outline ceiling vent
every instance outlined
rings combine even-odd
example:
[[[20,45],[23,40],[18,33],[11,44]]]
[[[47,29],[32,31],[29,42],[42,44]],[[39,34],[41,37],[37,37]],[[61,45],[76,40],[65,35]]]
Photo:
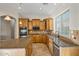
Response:
[[[48,3],[43,3],[43,5],[48,5]]]

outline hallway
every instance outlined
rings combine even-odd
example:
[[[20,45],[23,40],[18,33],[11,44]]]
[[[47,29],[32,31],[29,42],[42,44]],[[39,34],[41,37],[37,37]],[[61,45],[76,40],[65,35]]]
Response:
[[[33,51],[31,56],[51,56],[51,55],[46,45],[42,43],[35,43],[31,44],[33,45]]]

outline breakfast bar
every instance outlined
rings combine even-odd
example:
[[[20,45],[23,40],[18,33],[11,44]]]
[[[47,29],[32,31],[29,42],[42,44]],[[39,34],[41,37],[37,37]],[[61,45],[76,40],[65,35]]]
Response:
[[[28,36],[25,38],[15,39],[3,40],[0,41],[0,52],[3,48],[4,51],[7,50],[9,51],[12,50],[17,50],[18,52],[19,48],[21,50],[22,49],[23,50],[24,48],[25,53],[24,51],[24,55],[31,55],[32,51],[32,44],[31,40],[29,36]],[[1,51],[0,54],[2,54]],[[18,53],[20,56],[19,52]],[[8,49],[9,49],[10,50],[8,50]],[[12,52],[13,51],[11,51],[11,52]],[[23,53],[23,52],[22,51],[22,53]],[[8,53],[7,52],[7,54],[8,54]],[[9,53],[9,55],[10,55],[10,54]]]

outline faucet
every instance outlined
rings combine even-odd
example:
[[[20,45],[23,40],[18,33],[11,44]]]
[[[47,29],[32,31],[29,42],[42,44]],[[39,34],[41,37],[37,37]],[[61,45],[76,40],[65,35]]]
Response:
[[[59,39],[59,33],[60,32],[56,31],[57,36]]]

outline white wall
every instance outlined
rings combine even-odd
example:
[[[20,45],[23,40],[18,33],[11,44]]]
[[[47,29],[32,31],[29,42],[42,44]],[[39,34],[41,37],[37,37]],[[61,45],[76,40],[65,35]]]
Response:
[[[68,9],[70,10],[70,23],[69,26],[70,24],[70,29],[73,30],[77,29],[75,30],[79,29],[79,19],[78,21],[79,17],[78,14],[79,16],[79,4],[74,3],[76,4],[73,3],[71,4],[65,4],[61,5],[61,9],[60,6],[57,11],[55,11],[56,16],[55,14],[54,19],[58,16],[64,12]]]
[[[79,30],[79,4],[72,4],[70,8],[70,14],[71,12],[70,19],[70,30]],[[71,36],[74,35],[76,38],[77,39],[72,38],[72,41],[75,43],[79,45],[79,34],[76,35],[76,36],[73,34],[75,33],[71,34]]]
[[[70,29],[73,30],[79,30],[79,4],[72,4],[70,7],[70,14],[71,12],[70,17]]]
[[[19,36],[18,35],[18,15],[15,13],[10,12],[12,13],[8,12],[6,12],[0,11],[0,16],[7,15],[9,15],[15,18],[16,19],[15,30],[15,38],[16,40]]]
[[[70,11],[70,16],[69,25],[70,31],[73,30],[79,30],[79,4],[71,4],[66,6],[69,6],[65,8],[59,13],[55,16],[56,17],[61,14],[68,8]],[[74,40],[76,39],[71,39],[74,43],[79,44],[79,37],[78,39]],[[63,7],[61,9],[64,7],[60,6]],[[55,19],[56,18],[54,18],[54,19]],[[70,34],[70,36],[71,36],[71,35]]]

